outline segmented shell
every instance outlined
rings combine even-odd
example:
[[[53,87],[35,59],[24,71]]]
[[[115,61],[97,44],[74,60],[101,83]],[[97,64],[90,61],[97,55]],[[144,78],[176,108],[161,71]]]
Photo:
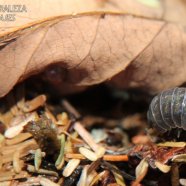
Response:
[[[151,125],[163,133],[171,130],[174,128],[181,128],[185,130],[186,130],[186,88],[179,88],[177,87],[172,89],[166,90],[155,96],[151,102],[147,115],[148,121]]]

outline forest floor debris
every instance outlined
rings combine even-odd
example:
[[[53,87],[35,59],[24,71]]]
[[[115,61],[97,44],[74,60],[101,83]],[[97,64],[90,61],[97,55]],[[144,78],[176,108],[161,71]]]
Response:
[[[133,186],[150,185],[162,185],[162,179],[167,180],[167,185],[171,184],[176,186],[178,184],[185,185],[185,180],[186,176],[184,172],[186,157],[186,148],[184,140],[180,142],[174,141],[157,141],[158,137],[152,132],[146,132],[147,124],[141,113],[126,116],[120,120],[92,115],[82,115],[65,99],[60,102],[57,106],[47,101],[47,95],[38,95],[27,101],[23,94],[21,99],[15,101],[13,93],[8,95],[9,103],[7,108],[2,103],[0,110],[1,131],[0,138],[0,185],[15,186],[29,186],[33,185],[54,186],[68,186],[72,185],[85,186],[104,186],[108,185],[113,186],[124,186],[129,185]],[[97,125],[97,123],[102,123],[102,125]]]

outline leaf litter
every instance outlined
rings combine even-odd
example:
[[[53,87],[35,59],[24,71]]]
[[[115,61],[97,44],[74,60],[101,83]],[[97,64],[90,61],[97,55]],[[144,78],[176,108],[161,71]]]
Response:
[[[40,94],[35,90],[31,100],[27,98],[26,94],[22,92],[23,98],[15,101],[15,92],[21,91],[19,87],[8,95],[14,102],[11,106],[5,109],[6,105],[1,103],[1,109],[0,119],[3,125],[0,137],[0,185],[40,185],[47,186],[51,185],[58,186],[62,185],[67,186],[72,185],[87,186],[108,185],[117,186],[162,185],[161,179],[167,180],[167,184],[178,185],[178,184],[185,185],[185,176],[184,171],[186,159],[186,149],[184,141],[170,141],[162,140],[152,129],[146,130],[147,126],[146,120],[143,118],[144,113],[140,112],[133,114],[126,114],[119,120],[111,115],[117,115],[118,106],[115,113],[110,114],[110,118],[92,114],[86,115],[81,115],[77,109],[66,98],[54,104],[50,99],[50,95]]]

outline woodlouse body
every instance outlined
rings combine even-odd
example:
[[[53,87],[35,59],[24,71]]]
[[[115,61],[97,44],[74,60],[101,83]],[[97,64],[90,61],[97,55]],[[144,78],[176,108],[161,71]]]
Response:
[[[148,121],[151,125],[161,132],[165,132],[178,128],[176,129],[182,128],[180,129],[186,130],[186,88],[179,88],[177,87],[172,89],[166,90],[155,96],[151,102],[147,115]]]

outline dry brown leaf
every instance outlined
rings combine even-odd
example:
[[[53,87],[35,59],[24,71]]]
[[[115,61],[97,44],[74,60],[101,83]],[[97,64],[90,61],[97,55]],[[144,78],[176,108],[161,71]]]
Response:
[[[145,4],[144,2],[140,2],[140,0],[130,1],[132,0],[67,0],[40,0],[38,3],[38,0],[26,1],[28,0],[1,0],[1,5],[21,5],[20,9],[23,11],[19,12],[16,12],[15,21],[3,22],[0,21],[0,34],[6,34],[6,32],[9,32],[19,28],[20,27],[27,24],[31,24],[50,17],[65,15],[73,15],[82,13],[95,12],[106,12],[123,13],[127,13],[142,16],[154,18],[161,18],[163,15],[164,5],[158,0],[156,4],[152,6],[153,5]],[[22,7],[23,4],[26,7]]]
[[[185,6],[184,2],[175,0],[160,2],[154,6],[145,5],[144,0],[128,1],[114,1],[110,0],[102,2],[94,0],[88,0],[86,5],[83,0],[69,1],[59,1],[66,4],[61,4],[56,0],[52,6],[49,0],[42,6],[43,1],[38,5],[33,1],[27,5],[27,1],[22,2],[30,9],[25,16],[27,20],[20,16],[18,20],[12,25],[5,24],[11,27],[9,31],[1,25],[4,30],[0,39],[1,43],[0,58],[0,77],[1,81],[0,94],[1,97],[8,93],[13,87],[17,83],[32,75],[40,72],[50,65],[58,64],[58,67],[53,67],[53,71],[57,71],[58,75],[61,79],[57,86],[60,91],[73,91],[88,86],[106,81],[110,84],[121,88],[132,87],[144,89],[149,92],[153,92],[184,83],[186,78],[185,71],[186,35],[185,26],[160,20],[166,20],[172,16],[171,21],[178,22],[182,18],[174,16],[173,11],[170,7],[176,4],[184,10]],[[114,14],[110,13],[99,13],[100,11],[109,12],[114,12]],[[13,29],[18,31],[6,34]],[[62,14],[68,16],[52,17]],[[81,13],[85,13],[80,15],[73,16],[71,15]],[[17,1],[10,0],[10,4]],[[41,14],[36,13],[39,9]],[[47,20],[41,21],[49,16]],[[33,22],[39,22],[34,25]],[[77,6],[69,6],[73,4]],[[25,26],[29,24],[33,26]]]
[[[132,62],[125,71],[123,71],[113,78],[112,81],[114,85],[124,88],[129,87],[141,88],[147,91],[156,92],[171,87],[178,86],[184,83],[186,79],[185,71],[186,55],[185,57],[186,47],[186,34],[185,27],[183,26],[169,23],[165,23],[161,28],[152,41],[146,47]]]
[[[128,0],[67,0],[69,1],[63,0],[40,0],[38,3],[38,0],[26,1],[28,0],[1,0],[1,5],[22,5],[18,8],[17,6],[16,10],[20,9],[23,11],[17,11],[15,17],[15,21],[11,21],[7,22],[0,21],[0,35],[14,30],[24,25],[29,24],[33,24],[33,22],[37,22],[44,19],[55,16],[67,15],[71,15],[83,13],[94,12],[103,12],[126,13],[134,15],[146,17],[172,21],[182,23],[186,23],[186,18],[185,20],[186,12],[186,4],[184,0],[132,0],[134,1]],[[176,6],[176,11],[174,10]]]

